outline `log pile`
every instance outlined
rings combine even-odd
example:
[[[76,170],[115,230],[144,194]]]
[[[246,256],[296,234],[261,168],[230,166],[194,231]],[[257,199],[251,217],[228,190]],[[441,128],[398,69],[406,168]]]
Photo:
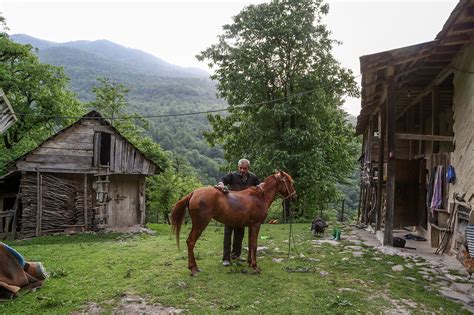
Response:
[[[74,181],[60,177],[48,174],[41,174],[41,179],[42,183],[41,190],[42,203],[41,204],[41,235],[46,235],[63,231],[67,228],[76,224],[76,208],[75,210],[76,184]],[[37,198],[38,194],[37,185],[37,175],[33,173],[29,173],[24,175],[21,182],[23,208],[20,225],[21,236],[25,238],[36,236],[37,218]]]

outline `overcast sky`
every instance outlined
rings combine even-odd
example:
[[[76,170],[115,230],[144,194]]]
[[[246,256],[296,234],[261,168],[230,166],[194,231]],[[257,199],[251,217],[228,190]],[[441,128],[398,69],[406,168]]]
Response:
[[[11,34],[22,33],[42,39],[58,42],[78,40],[106,39],[128,47],[143,50],[176,65],[198,67],[206,69],[206,65],[197,61],[194,56],[202,50],[216,41],[216,36],[222,32],[222,25],[232,22],[231,18],[235,15],[246,5],[263,1],[167,1],[149,0],[145,1],[75,0],[50,1],[34,0],[0,0],[0,11],[6,19]],[[359,56],[432,40],[441,29],[457,1],[347,1],[330,1],[330,13],[324,20],[333,33],[333,38],[342,41],[342,45],[335,48],[334,53],[343,66],[351,68],[355,75],[359,75]],[[353,115],[358,115],[360,108],[360,101],[356,99],[347,99],[344,108]]]

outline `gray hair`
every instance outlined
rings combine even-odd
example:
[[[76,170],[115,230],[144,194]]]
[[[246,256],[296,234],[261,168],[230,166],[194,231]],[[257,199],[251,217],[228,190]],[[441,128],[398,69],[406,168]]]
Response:
[[[249,168],[250,166],[250,161],[247,159],[240,159],[238,162],[238,164],[239,166],[243,164],[247,164]]]

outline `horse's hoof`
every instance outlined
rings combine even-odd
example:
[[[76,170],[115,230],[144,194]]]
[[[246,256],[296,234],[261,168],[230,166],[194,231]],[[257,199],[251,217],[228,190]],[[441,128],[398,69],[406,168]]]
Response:
[[[253,269],[255,274],[260,274],[261,273],[261,269],[257,267],[254,267]]]
[[[193,271],[193,273],[192,271],[190,275],[193,277],[194,277],[198,276],[199,272],[200,271]]]

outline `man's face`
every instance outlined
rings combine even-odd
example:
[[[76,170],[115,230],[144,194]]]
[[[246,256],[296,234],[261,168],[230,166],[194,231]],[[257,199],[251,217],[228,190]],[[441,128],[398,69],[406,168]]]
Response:
[[[243,175],[248,174],[249,170],[249,166],[245,163],[243,163],[239,165],[238,168],[239,173],[243,174],[245,174]]]

